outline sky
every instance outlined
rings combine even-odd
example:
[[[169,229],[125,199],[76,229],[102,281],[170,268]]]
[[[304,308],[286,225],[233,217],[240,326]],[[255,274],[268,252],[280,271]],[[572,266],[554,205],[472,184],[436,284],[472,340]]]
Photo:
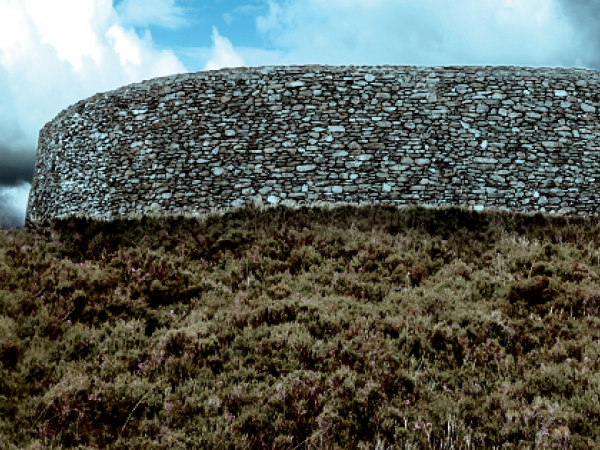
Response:
[[[0,228],[9,229],[23,226],[34,171],[39,130],[62,110],[82,99],[129,84],[156,77],[228,67],[278,65],[412,65],[417,66],[500,65],[600,69],[600,0],[206,0],[0,0]]]

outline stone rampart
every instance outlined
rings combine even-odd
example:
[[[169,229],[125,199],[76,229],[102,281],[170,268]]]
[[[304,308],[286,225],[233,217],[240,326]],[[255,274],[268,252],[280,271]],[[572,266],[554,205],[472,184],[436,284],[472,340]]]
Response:
[[[318,202],[375,203],[466,206],[529,212],[552,212],[568,215],[596,215],[600,201],[599,95],[600,72],[580,69],[479,66],[443,67],[383,66],[282,66],[226,69],[156,78],[90,97],[62,111],[40,131],[36,165],[26,213],[26,222],[78,214],[107,219],[158,210],[164,213],[200,212],[237,206],[252,199],[262,204],[305,204]]]

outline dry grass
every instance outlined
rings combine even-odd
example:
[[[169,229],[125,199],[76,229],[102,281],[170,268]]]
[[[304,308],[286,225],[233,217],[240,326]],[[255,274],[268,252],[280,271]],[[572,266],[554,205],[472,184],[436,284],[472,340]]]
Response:
[[[498,210],[475,212],[456,207],[399,209],[381,205],[318,204],[300,208],[253,205],[196,216],[186,213],[177,217],[156,212],[130,219],[98,220],[83,216],[71,216],[0,234],[0,425],[0,448],[69,448],[360,449],[595,448],[600,440],[599,362],[600,344],[600,240],[598,219],[510,213]]]

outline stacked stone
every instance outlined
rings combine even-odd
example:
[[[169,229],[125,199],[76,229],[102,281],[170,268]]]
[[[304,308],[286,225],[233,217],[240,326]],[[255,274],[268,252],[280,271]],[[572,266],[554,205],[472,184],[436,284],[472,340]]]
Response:
[[[162,77],[130,85],[85,99],[61,112],[40,131],[36,166],[26,214],[26,222],[77,214],[109,219],[157,209],[167,212],[202,212],[239,205],[253,199],[265,203],[307,204],[320,201],[329,202],[446,205],[503,208],[516,211],[595,215],[599,204],[600,160],[598,137],[599,71],[580,69],[508,67],[314,66],[284,66],[226,69]]]

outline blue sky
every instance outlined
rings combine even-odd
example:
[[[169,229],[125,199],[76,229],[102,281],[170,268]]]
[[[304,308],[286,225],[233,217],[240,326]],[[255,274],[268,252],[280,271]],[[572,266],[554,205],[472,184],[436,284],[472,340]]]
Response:
[[[227,67],[299,64],[356,65],[506,65],[540,67],[578,67],[600,70],[600,0],[197,0],[0,0],[0,228],[22,227],[34,168],[39,130],[63,109],[84,98],[128,84],[155,77]]]

